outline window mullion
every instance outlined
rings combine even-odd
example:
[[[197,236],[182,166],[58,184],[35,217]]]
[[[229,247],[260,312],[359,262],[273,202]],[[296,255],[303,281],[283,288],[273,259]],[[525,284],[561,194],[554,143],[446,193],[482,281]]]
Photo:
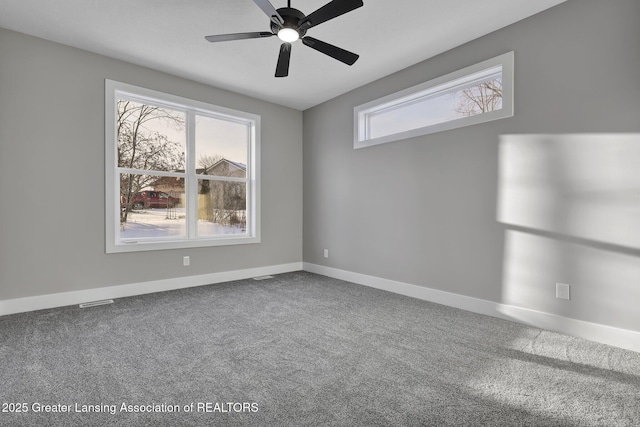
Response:
[[[137,174],[159,176],[173,177],[180,178],[185,177],[185,173],[180,172],[164,171],[160,170],[140,169],[126,168],[116,167],[116,174]]]
[[[197,175],[197,179],[216,181],[233,182],[245,183],[249,184],[249,178],[245,177],[246,178],[234,177],[219,176],[213,175]]]
[[[187,230],[189,239],[194,239],[197,235],[197,221],[198,217],[197,196],[197,191],[198,183],[196,174],[195,143],[195,114],[193,110],[186,111],[187,117],[186,135],[187,141],[187,166],[186,175],[187,179],[185,192],[187,203],[186,215],[187,219]]]

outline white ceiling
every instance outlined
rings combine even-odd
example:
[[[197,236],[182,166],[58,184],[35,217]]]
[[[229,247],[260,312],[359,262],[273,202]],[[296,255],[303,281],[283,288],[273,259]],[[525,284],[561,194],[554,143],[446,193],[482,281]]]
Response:
[[[274,78],[280,42],[277,37],[217,43],[210,43],[203,39],[205,35],[241,32],[269,31],[269,20],[253,0],[0,0],[0,27],[6,28],[101,54],[297,109],[304,110],[348,91],[412,65],[565,1],[561,0],[364,0],[365,6],[308,30],[308,35],[359,54],[361,59],[350,67],[297,42],[293,46],[289,76],[285,78]],[[292,0],[292,6],[307,15],[325,4],[329,0]],[[271,0],[275,8],[286,7],[286,0]]]

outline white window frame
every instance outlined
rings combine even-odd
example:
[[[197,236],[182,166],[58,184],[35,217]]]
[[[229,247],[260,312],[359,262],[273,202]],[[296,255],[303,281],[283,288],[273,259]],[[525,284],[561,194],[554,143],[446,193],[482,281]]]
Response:
[[[260,116],[178,96],[115,81],[105,79],[105,163],[106,253],[114,253],[174,249],[260,243]],[[162,172],[162,175],[185,177],[186,198],[187,237],[159,239],[120,239],[119,229],[120,225],[120,169],[117,164],[117,101],[121,97],[150,103],[186,113],[186,173]],[[247,155],[247,173],[246,178],[215,177],[214,180],[247,182],[247,216],[246,233],[233,235],[197,236],[197,180],[203,177],[196,174],[195,144],[195,115],[200,115],[248,124],[250,131]],[[154,173],[151,171],[134,171],[138,173]]]
[[[366,103],[358,106],[354,107],[354,149],[359,149],[381,144],[415,137],[510,117],[514,114],[513,102],[514,92],[514,51],[496,57],[417,85]],[[449,91],[453,91],[465,83],[464,78],[491,69],[502,66],[502,83],[503,87],[502,108],[497,110],[456,119],[444,122],[374,138],[368,137],[368,117],[397,108],[417,100],[440,95]]]

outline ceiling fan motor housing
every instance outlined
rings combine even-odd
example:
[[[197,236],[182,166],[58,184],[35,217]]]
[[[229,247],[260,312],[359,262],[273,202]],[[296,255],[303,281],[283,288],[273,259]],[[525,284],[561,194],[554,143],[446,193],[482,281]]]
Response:
[[[271,30],[274,35],[277,35],[279,30],[283,28],[290,28],[298,32],[300,39],[306,34],[306,29],[300,29],[299,24],[306,16],[302,12],[298,10],[293,8],[286,7],[277,9],[277,11],[284,20],[284,24],[280,26],[273,22],[271,22]]]

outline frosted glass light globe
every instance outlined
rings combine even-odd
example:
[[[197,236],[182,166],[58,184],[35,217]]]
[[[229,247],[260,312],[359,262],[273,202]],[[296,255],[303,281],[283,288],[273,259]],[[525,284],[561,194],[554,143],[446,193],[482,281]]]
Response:
[[[299,39],[299,34],[295,29],[289,28],[283,28],[278,31],[278,32],[277,36],[284,42],[292,43]]]

